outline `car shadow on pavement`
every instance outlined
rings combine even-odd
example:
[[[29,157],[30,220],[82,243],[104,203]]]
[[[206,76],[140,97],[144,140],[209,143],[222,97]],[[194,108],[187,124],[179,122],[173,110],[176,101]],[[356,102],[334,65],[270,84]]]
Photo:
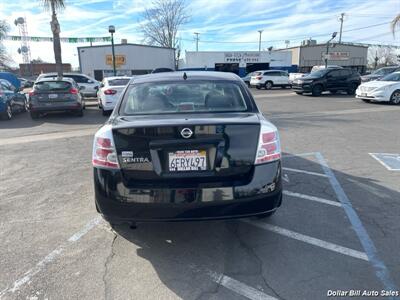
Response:
[[[221,287],[222,275],[227,276],[268,295],[281,299],[325,299],[327,289],[382,289],[381,284],[375,275],[374,270],[368,262],[360,262],[356,259],[343,256],[333,257],[328,251],[324,252],[298,241],[294,241],[271,232],[261,230],[241,220],[187,222],[153,223],[139,223],[136,230],[123,225],[115,226],[116,240],[120,239],[120,247],[113,247],[113,256],[114,270],[125,282],[110,279],[109,290],[124,295],[132,285],[142,285],[147,291],[149,298],[157,298],[156,295],[171,296],[186,299],[243,299],[237,293],[226,287]],[[378,250],[379,257],[384,260],[395,282],[400,286],[400,258],[395,253],[400,245],[398,216],[400,215],[400,193],[390,189],[370,177],[358,177],[332,169]],[[356,234],[352,229],[343,209],[302,199],[286,199],[275,215],[262,221],[330,241],[334,238],[339,238],[335,243],[345,245],[351,239],[350,245],[363,251]],[[323,197],[338,201],[327,178],[309,176],[301,173],[289,173],[290,183],[285,182],[285,188],[295,192]],[[285,158],[283,166],[315,172],[324,173],[318,161],[304,157]],[[149,282],[152,270],[138,268],[140,259],[146,260],[170,293],[160,289],[159,281]],[[309,288],[305,288],[304,283],[307,279]],[[129,253],[126,248],[135,249]],[[247,218],[252,222],[256,218]],[[127,243],[134,247],[127,247]]]
[[[42,115],[37,119],[32,120],[28,112],[15,114],[11,120],[4,121],[0,121],[0,129],[6,129],[29,128],[39,126],[45,123],[49,123],[71,125],[90,125],[103,124],[110,116],[103,116],[101,110],[94,108],[86,108],[83,117],[78,117],[70,113],[59,112],[55,113],[50,113]]]

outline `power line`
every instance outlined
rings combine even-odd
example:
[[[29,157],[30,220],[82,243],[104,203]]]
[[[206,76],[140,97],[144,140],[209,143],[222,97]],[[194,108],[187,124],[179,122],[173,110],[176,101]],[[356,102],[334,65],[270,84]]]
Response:
[[[252,44],[259,43],[259,41],[219,41],[205,40],[200,41],[203,43],[225,44]],[[362,27],[345,30],[342,32],[349,32],[361,30],[390,24],[390,22],[383,22],[385,23],[380,23]],[[260,41],[263,42],[283,42],[287,40],[295,41],[297,40],[301,40],[305,38],[305,36],[299,36],[297,37],[289,38],[282,40],[276,40]],[[311,35],[313,37],[317,37],[330,35],[332,33],[325,33],[321,34]],[[193,41],[188,39],[183,39],[181,40],[188,41]]]

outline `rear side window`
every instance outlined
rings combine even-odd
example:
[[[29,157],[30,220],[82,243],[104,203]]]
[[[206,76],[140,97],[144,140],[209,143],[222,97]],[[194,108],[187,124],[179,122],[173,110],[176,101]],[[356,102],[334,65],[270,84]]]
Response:
[[[148,114],[171,113],[184,113],[189,112],[194,113],[238,111],[247,111],[247,106],[245,98],[241,88],[238,84],[230,82],[192,81],[194,82],[169,82],[145,83],[137,85],[131,85],[125,94],[120,111],[122,115]]]
[[[64,75],[64,77],[75,79],[73,80],[77,83],[88,83],[89,81],[89,79],[84,76],[76,75]]]
[[[330,72],[329,71],[329,76],[332,77],[336,78],[341,76],[340,70],[334,70]]]
[[[251,76],[258,76],[262,75],[262,72],[256,72]]]
[[[340,70],[339,72],[340,76],[342,76],[346,77],[350,76],[351,72],[350,70]]]
[[[67,91],[71,89],[72,87],[71,83],[64,81],[43,81],[41,82],[37,82],[35,85],[35,90],[38,91],[54,91],[52,92],[59,91]]]
[[[125,79],[116,79],[108,80],[109,87],[110,86],[124,86],[128,84],[130,80],[131,79],[127,78]]]

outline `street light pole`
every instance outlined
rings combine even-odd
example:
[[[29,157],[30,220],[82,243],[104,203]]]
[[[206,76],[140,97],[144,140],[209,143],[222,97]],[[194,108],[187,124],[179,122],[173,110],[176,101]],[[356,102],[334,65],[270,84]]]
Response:
[[[195,32],[193,33],[197,36],[195,37],[196,43],[196,52],[198,52],[199,37],[199,34],[201,33]]]
[[[114,39],[113,35],[115,32],[115,26],[111,25],[109,27],[109,33],[111,33],[112,52],[113,69],[113,73],[115,77],[116,75],[116,69],[115,54],[114,43]]]
[[[337,33],[338,32],[333,32],[332,35],[331,39],[327,41],[326,46],[325,61],[325,69],[326,69],[328,65],[328,61],[329,47],[329,43],[336,37]]]
[[[259,53],[261,50],[261,38],[263,30],[258,30],[259,34]]]

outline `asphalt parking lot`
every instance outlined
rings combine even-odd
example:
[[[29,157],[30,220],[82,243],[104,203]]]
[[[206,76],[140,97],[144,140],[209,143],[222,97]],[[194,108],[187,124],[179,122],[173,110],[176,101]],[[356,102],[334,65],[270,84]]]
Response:
[[[50,115],[33,122],[27,113],[16,115],[13,120],[0,122],[0,269],[0,299],[324,299],[331,293],[341,290],[378,291],[378,299],[382,290],[400,291],[400,222],[400,172],[386,167],[369,153],[384,153],[400,157],[399,105],[368,104],[347,95],[298,96],[288,89],[267,91],[251,89],[259,106],[280,131],[284,156],[284,203],[274,216],[266,220],[253,219],[199,222],[139,224],[135,231],[126,226],[118,226],[114,230],[98,216],[94,208],[91,159],[92,138],[95,131],[106,119],[95,105],[88,106],[83,118],[65,115]]]

